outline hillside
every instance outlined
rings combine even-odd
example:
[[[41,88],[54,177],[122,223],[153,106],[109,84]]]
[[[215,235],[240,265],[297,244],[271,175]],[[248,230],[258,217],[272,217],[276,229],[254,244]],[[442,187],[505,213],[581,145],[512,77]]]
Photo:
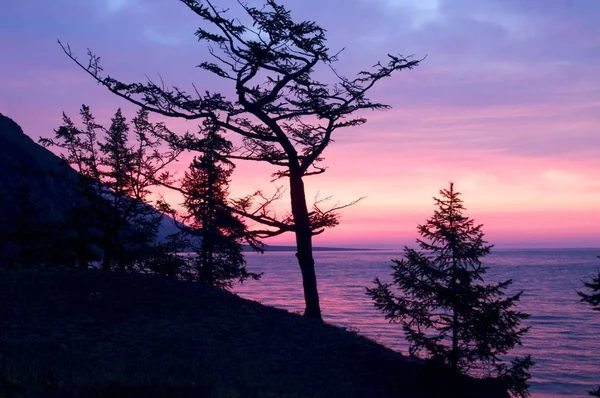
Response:
[[[65,166],[59,157],[36,143],[22,131],[21,127],[10,118],[0,114],[0,222],[10,221],[10,216],[19,204],[16,193],[25,185],[39,208],[43,208],[47,212],[45,216],[53,218],[62,216],[76,199],[74,186],[69,182],[77,178],[77,173]]]
[[[62,219],[73,205],[82,202],[75,183],[78,178],[78,173],[66,165],[59,156],[38,144],[34,140],[24,133],[20,126],[10,118],[0,114],[0,224],[7,228],[15,221],[13,217],[19,207],[23,205],[23,197],[19,194],[21,189],[26,188],[28,192],[28,199],[38,210],[42,219]],[[170,217],[164,216],[159,233],[159,239],[177,231]]]
[[[233,294],[191,282],[184,282],[143,275],[119,275],[90,270],[0,270],[0,396],[15,397],[245,397],[423,397],[446,396],[447,385],[442,376],[430,376],[415,362],[367,339],[339,328],[306,320],[300,316],[243,299]],[[479,390],[471,381],[463,397],[494,396],[490,391]]]

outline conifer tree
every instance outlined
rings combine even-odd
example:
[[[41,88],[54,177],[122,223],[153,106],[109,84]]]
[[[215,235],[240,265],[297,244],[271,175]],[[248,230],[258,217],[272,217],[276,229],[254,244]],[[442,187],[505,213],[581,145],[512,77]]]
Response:
[[[578,292],[582,302],[586,303],[592,306],[592,309],[596,311],[600,311],[600,271],[597,276],[593,278],[588,282],[584,282],[584,287],[589,290],[586,292]],[[594,390],[589,392],[590,396],[600,397],[600,386]]]
[[[465,209],[457,191],[451,182],[449,189],[440,190],[441,198],[434,198],[436,207],[433,217],[417,228],[422,239],[417,239],[418,250],[405,247],[403,260],[393,260],[393,285],[397,286],[398,294],[392,290],[392,285],[375,278],[375,287],[367,289],[367,294],[373,298],[375,307],[382,311],[390,322],[400,322],[410,346],[410,354],[425,357],[435,363],[442,363],[455,375],[452,379],[459,381],[459,375],[498,377],[505,381],[512,394],[523,397],[528,396],[526,380],[530,377],[528,369],[533,364],[530,357],[516,358],[509,364],[503,362],[503,357],[514,347],[521,344],[521,338],[529,329],[519,324],[529,316],[513,308],[523,292],[507,296],[506,291],[513,281],[508,280],[494,284],[486,284],[483,278],[487,269],[482,263],[481,258],[488,255],[492,246],[485,241],[481,226],[462,214]]]
[[[143,169],[145,162],[150,161],[155,154],[151,152],[140,154],[130,143],[129,139],[130,127],[119,108],[111,121],[104,140],[98,143],[101,155],[99,160],[101,183],[104,198],[109,205],[104,212],[104,237],[108,240],[104,246],[104,259],[105,267],[109,267],[114,263],[118,270],[124,270],[127,264],[134,260],[139,254],[139,250],[144,248],[146,243],[151,242],[158,231],[161,215],[146,203],[146,198],[149,193],[146,188],[139,190],[139,185],[145,181],[150,185],[154,185],[153,181],[148,181]],[[150,126],[147,119],[147,111],[140,110],[133,122],[133,129],[140,146],[149,145],[147,149],[152,150],[151,143],[148,138],[146,129]]]
[[[260,279],[260,274],[247,272],[245,259],[242,250],[242,243],[247,242],[254,248],[261,250],[262,244],[252,237],[243,221],[231,211],[228,201],[228,185],[235,165],[225,157],[232,149],[231,143],[221,136],[216,128],[207,128],[203,144],[205,151],[201,156],[195,157],[183,179],[181,190],[184,194],[184,206],[188,213],[184,218],[186,225],[184,231],[196,239],[192,240],[196,255],[193,260],[200,281],[223,288],[230,288],[235,281],[243,282],[249,278]]]
[[[83,128],[78,128],[67,115],[63,114],[63,125],[58,128],[53,139],[39,139],[42,145],[55,147],[61,150],[60,157],[78,172],[81,178],[77,182],[79,191],[84,199],[84,203],[76,205],[72,212],[75,217],[73,227],[79,240],[88,235],[103,251],[102,268],[107,271],[115,268],[122,271],[132,261],[142,255],[155,238],[162,215],[147,203],[150,187],[156,184],[156,180],[164,167],[176,158],[180,151],[159,151],[159,142],[152,137],[167,130],[161,123],[154,124],[148,121],[148,111],[140,110],[129,125],[119,108],[115,114],[108,129],[97,123],[89,108],[83,104],[80,112]],[[81,217],[87,213],[94,217]],[[98,233],[88,233],[91,228]]]

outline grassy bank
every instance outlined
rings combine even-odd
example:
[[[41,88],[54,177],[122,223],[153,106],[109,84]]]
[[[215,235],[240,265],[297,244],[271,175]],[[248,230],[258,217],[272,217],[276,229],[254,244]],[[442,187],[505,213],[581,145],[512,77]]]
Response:
[[[144,275],[117,275],[88,270],[0,270],[0,397],[264,397],[416,397],[445,396],[447,381],[442,374],[433,375],[417,363],[367,339],[337,327],[308,321],[300,316],[243,299],[235,295],[195,283],[177,281]],[[468,391],[470,396],[494,396],[471,382]]]

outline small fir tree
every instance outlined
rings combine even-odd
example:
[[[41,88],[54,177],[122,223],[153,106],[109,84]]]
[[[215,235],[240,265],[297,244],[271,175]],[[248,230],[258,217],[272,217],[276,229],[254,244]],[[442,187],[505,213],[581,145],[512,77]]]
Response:
[[[243,221],[233,213],[228,203],[228,185],[235,165],[225,157],[232,149],[231,143],[220,135],[217,129],[207,127],[203,144],[205,151],[202,156],[194,158],[182,182],[182,192],[184,192],[184,206],[187,211],[184,221],[187,227],[183,230],[191,236],[196,255],[193,260],[195,264],[198,280],[222,288],[230,288],[235,281],[243,282],[249,278],[260,279],[260,274],[247,272],[246,263],[242,250],[242,243],[246,242],[259,251],[262,249],[262,244],[252,237]]]
[[[519,324],[529,316],[513,308],[523,292],[508,296],[505,291],[513,282],[509,280],[494,284],[485,284],[483,277],[487,269],[481,262],[481,258],[487,255],[492,247],[483,238],[482,225],[475,225],[473,220],[462,214],[465,209],[462,201],[451,182],[449,189],[440,190],[441,198],[435,198],[436,209],[432,218],[417,228],[423,239],[417,239],[419,250],[405,247],[403,260],[393,260],[393,281],[399,291],[398,295],[391,290],[392,284],[383,283],[375,278],[375,287],[367,289],[367,294],[373,298],[376,307],[383,312],[387,320],[400,323],[410,345],[410,354],[424,357],[436,363],[443,363],[454,375],[452,380],[459,380],[461,375],[496,377],[504,380],[513,395],[524,397],[528,395],[526,380],[530,377],[528,370],[532,364],[530,356],[514,359],[509,365],[502,360],[513,347],[521,344],[521,338],[529,329]]]
[[[100,162],[101,168],[100,172],[102,185],[110,191],[104,196],[109,204],[104,221],[105,236],[110,239],[105,250],[105,261],[108,268],[113,262],[120,271],[124,270],[126,266],[145,252],[149,243],[154,242],[162,216],[145,202],[150,193],[148,188],[156,183],[151,180],[153,167],[160,162],[156,148],[159,143],[149,140],[152,127],[148,120],[148,113],[141,109],[132,121],[132,132],[137,142],[133,145],[129,139],[130,127],[119,108],[111,121],[104,140],[98,143],[101,155]]]
[[[589,282],[584,282],[584,287],[588,290],[585,292],[578,292],[582,302],[586,303],[592,306],[592,309],[596,311],[600,311],[600,271],[597,276],[592,278]],[[594,390],[589,392],[590,395],[596,397],[600,397],[600,387]]]

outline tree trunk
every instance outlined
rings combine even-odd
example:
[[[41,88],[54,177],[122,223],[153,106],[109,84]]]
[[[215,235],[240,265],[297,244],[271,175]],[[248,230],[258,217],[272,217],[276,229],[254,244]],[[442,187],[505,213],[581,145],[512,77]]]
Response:
[[[458,367],[458,363],[459,355],[458,351],[459,347],[458,348],[459,343],[458,338],[458,312],[456,307],[457,303],[456,302],[456,298],[454,298],[453,301],[454,308],[453,309],[452,345],[451,366],[451,370],[454,375],[457,375],[459,370]]]
[[[305,309],[304,316],[308,318],[322,322],[322,320],[313,255],[312,250],[312,237],[303,181],[301,176],[290,172],[290,189],[292,213],[294,219],[297,250],[296,256],[302,273],[304,295],[305,301]]]
[[[211,238],[205,234],[203,237],[202,244],[201,259],[202,263],[201,280],[205,283],[210,285],[214,285],[214,276],[213,255],[213,251]]]
[[[103,255],[102,270],[108,273],[111,269],[112,255],[112,249],[110,240],[106,237],[104,237],[103,248]]]
[[[458,337],[459,329],[458,309],[457,284],[457,261],[454,252],[455,249],[453,247],[452,270],[452,281],[451,285],[452,295],[452,310],[453,314],[452,333],[452,343],[451,366],[452,372],[455,378],[459,371],[458,367],[459,351],[459,335]]]
[[[85,269],[89,268],[89,265],[87,253],[83,251],[85,250],[89,250],[87,246],[89,242],[81,241],[79,242],[79,246],[77,249],[77,262],[79,267],[83,269]]]
[[[202,267],[201,272],[201,281],[210,285],[214,285],[213,242],[213,230],[212,220],[214,217],[213,189],[209,189],[208,195],[205,199],[204,210],[201,219],[201,263]],[[213,182],[209,181],[210,186],[214,186]]]

